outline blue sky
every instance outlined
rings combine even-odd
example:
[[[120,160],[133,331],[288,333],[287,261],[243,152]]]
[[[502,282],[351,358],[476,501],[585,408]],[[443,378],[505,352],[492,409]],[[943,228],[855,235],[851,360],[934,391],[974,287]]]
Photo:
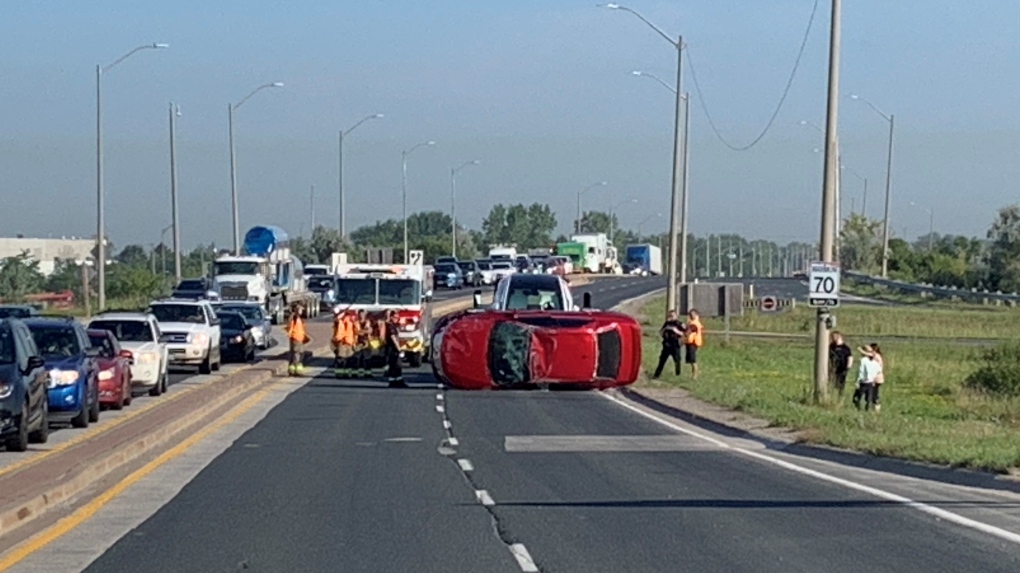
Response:
[[[565,229],[572,218],[576,190],[603,178],[611,185],[585,195],[585,205],[602,209],[631,197],[639,201],[620,208],[621,222],[628,226],[668,208],[673,103],[666,89],[629,72],[641,69],[672,78],[675,51],[629,14],[597,8],[591,2],[231,1],[7,1],[0,8],[0,194],[8,208],[0,211],[4,234],[78,235],[94,233],[94,68],[145,42],[168,42],[171,49],[138,53],[104,77],[108,229],[117,244],[156,242],[168,221],[167,104],[173,100],[183,107],[178,129],[184,243],[230,241],[226,106],[263,82],[283,81],[286,88],[262,92],[238,111],[236,127],[243,226],[272,222],[297,233],[309,226],[309,186],[317,186],[316,221],[336,224],[336,131],[373,112],[387,117],[362,126],[349,140],[346,173],[349,227],[399,215],[400,150],[432,138],[438,146],[414,152],[410,169],[411,209],[449,208],[449,167],[477,158],[484,163],[460,173],[458,210],[466,223],[477,226],[493,202],[548,201]],[[927,214],[915,204],[933,206],[939,231],[982,235],[998,207],[1015,200],[1020,169],[1015,150],[1020,140],[1020,120],[1015,110],[1020,79],[1020,3],[998,0],[973,1],[844,2],[842,93],[859,92],[898,118],[893,204],[894,230],[912,235],[927,231]],[[732,232],[779,240],[812,240],[817,236],[821,170],[820,135],[798,121],[823,122],[829,1],[822,0],[798,76],[775,125],[760,145],[745,153],[730,152],[715,139],[695,98],[691,139],[691,224],[694,232]],[[668,32],[685,34],[709,110],[726,137],[740,144],[754,137],[771,114],[788,74],[814,0],[628,2]],[[846,165],[869,179],[868,214],[879,217],[884,167],[885,123],[860,102],[841,99],[841,134]],[[844,178],[844,209],[861,202],[856,178]],[[644,229],[664,228],[666,219],[653,217]],[[688,68],[685,88],[694,91]]]

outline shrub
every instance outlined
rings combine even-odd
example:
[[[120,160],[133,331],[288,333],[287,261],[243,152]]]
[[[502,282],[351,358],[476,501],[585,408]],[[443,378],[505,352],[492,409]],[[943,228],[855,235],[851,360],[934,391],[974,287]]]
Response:
[[[1020,342],[1010,342],[986,350],[981,353],[981,360],[985,363],[966,378],[963,384],[970,388],[987,392],[991,394],[1007,396],[1020,396]]]

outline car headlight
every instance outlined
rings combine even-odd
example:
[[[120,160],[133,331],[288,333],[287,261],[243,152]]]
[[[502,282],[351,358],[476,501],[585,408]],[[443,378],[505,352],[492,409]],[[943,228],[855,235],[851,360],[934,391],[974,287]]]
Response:
[[[333,289],[330,289],[326,291],[325,295],[325,299],[330,301],[334,299],[335,293]]]
[[[447,276],[447,278],[451,279],[456,278],[456,275],[453,273],[448,273]]]
[[[14,388],[13,384],[4,383],[0,383],[0,399],[5,399],[11,396],[13,392]]]
[[[244,340],[243,336],[236,336],[231,339],[233,343],[242,343]]]
[[[207,334],[203,333],[190,333],[188,336],[189,343],[202,344],[206,344],[209,339]]]
[[[105,370],[101,370],[98,375],[98,379],[101,381],[107,381],[112,379],[114,374],[112,369],[107,369]]]
[[[75,384],[79,378],[79,372],[72,370],[57,370],[55,369],[50,371],[51,384],[55,386],[65,386]]]

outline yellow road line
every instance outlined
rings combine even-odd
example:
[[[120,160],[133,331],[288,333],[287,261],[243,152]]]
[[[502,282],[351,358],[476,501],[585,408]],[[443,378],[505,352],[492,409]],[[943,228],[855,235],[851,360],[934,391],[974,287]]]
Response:
[[[5,571],[74,529],[92,517],[107,504],[130,487],[166,463],[183,454],[193,446],[217,430],[232,422],[264,399],[277,383],[274,381],[249,397],[225,416],[194,434],[132,473],[117,484],[51,527],[37,534],[18,546],[12,551],[0,559],[0,572]]]
[[[0,468],[0,476],[6,475],[42,461],[90,439],[103,434],[159,406],[173,401],[197,389],[197,387],[188,387],[169,395],[164,398],[125,412],[119,417],[96,427],[92,430],[80,433],[71,439],[56,445],[50,449],[42,451],[34,455]]]

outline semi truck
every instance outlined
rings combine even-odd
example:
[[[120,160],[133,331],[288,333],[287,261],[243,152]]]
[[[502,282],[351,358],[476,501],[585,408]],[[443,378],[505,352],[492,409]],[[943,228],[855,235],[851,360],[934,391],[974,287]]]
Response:
[[[581,233],[570,236],[570,242],[585,244],[585,254],[581,264],[582,272],[610,274],[623,272],[619,263],[616,249],[605,233]]]
[[[214,261],[212,267],[213,288],[222,301],[242,301],[257,303],[265,309],[276,325],[286,321],[291,303],[302,303],[309,317],[318,316],[321,296],[308,290],[301,261],[291,253],[288,234],[279,227],[265,225],[252,227],[244,236],[242,255],[223,255]]]
[[[648,275],[662,275],[662,257],[660,248],[658,246],[649,244],[626,245],[625,251],[624,272],[633,274]]]

